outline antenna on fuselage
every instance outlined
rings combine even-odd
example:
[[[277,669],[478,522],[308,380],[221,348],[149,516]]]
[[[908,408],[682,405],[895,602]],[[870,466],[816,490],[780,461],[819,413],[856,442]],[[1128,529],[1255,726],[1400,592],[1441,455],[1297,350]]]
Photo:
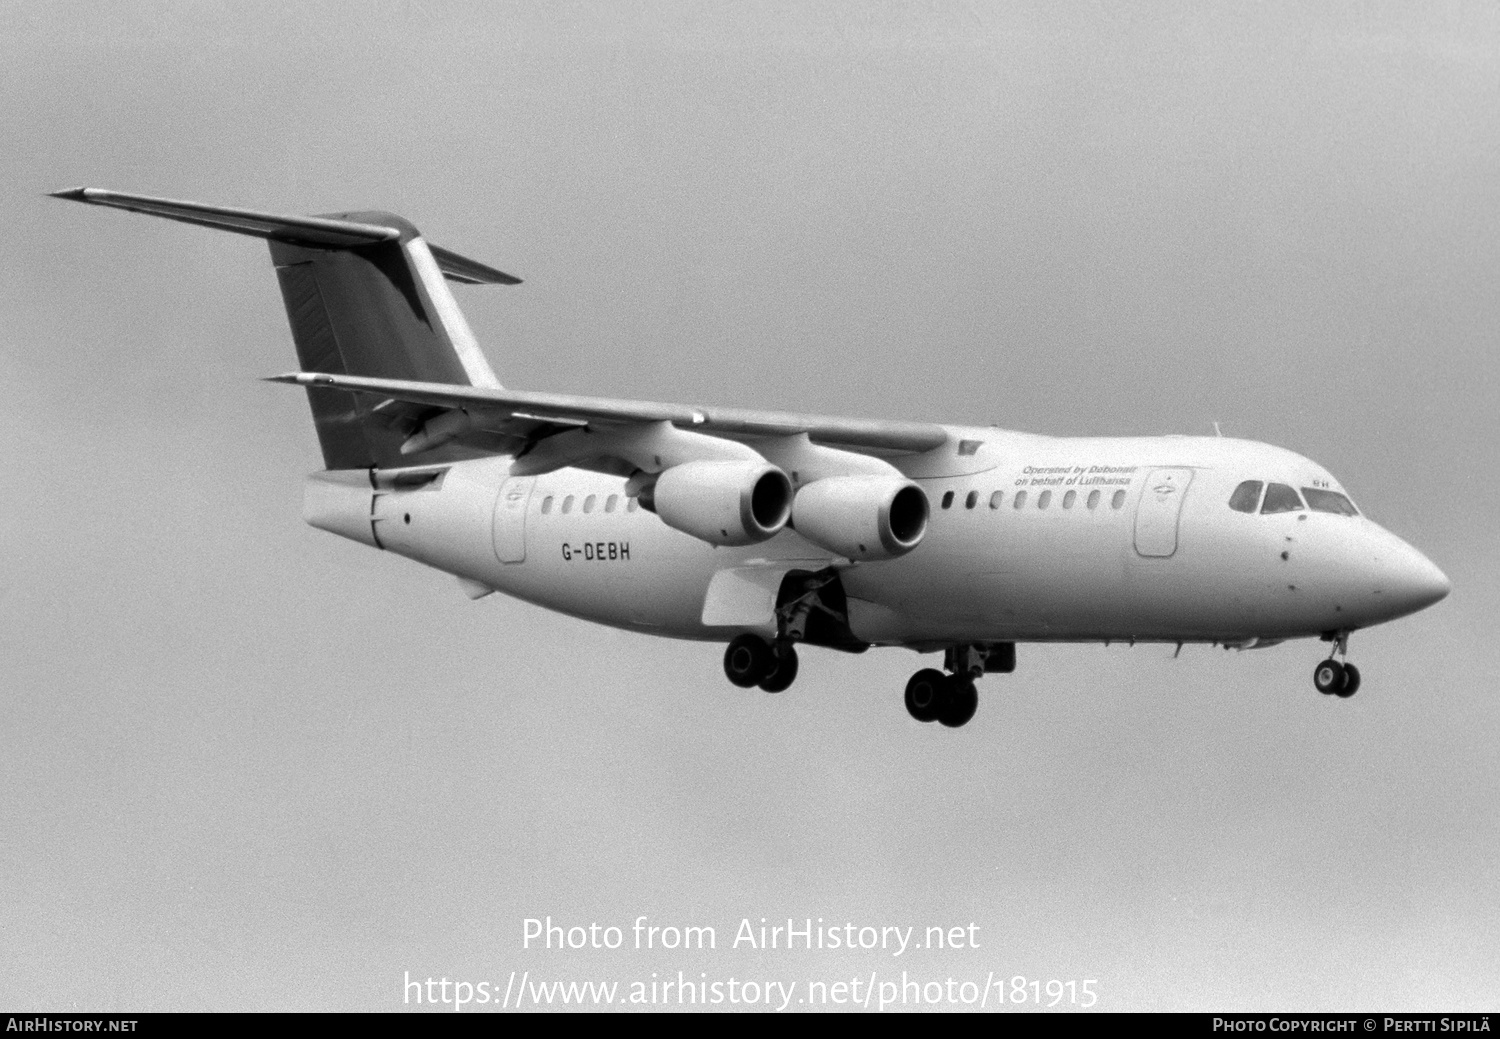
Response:
[[[1215,420],[1213,423],[1213,425],[1216,436],[1221,437],[1223,436],[1220,426],[1219,421]]]

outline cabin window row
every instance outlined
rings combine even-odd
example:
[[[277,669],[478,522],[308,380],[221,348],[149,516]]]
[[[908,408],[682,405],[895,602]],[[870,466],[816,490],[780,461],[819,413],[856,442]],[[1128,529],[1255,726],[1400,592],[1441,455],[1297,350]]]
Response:
[[[1041,510],[1049,509],[1055,493],[1051,490],[1043,490],[1035,497],[1035,507]],[[1103,494],[1098,488],[1087,493],[1084,506],[1090,510],[1097,509],[1103,500]],[[1025,508],[1029,499],[1028,490],[1019,490],[1011,496],[1011,508],[1018,510]],[[1068,490],[1062,494],[1061,505],[1062,509],[1073,509],[1080,496],[1078,490]],[[1126,490],[1120,489],[1113,492],[1109,499],[1110,508],[1116,510],[1123,508],[1126,498]],[[988,507],[992,510],[999,510],[1004,502],[1005,492],[997,490],[989,496]],[[979,491],[969,491],[964,500],[964,507],[971,510],[977,507],[980,498]],[[946,491],[941,500],[941,507],[946,510],[953,507],[955,500],[955,491]]]
[[[1298,490],[1287,484],[1249,480],[1239,484],[1229,499],[1229,506],[1232,510],[1247,513],[1273,514],[1304,511],[1305,507],[1317,511],[1346,516],[1358,516],[1358,511],[1349,499],[1342,494],[1324,489],[1303,487],[1299,496]]]
[[[586,514],[594,512],[599,504],[599,495],[590,494],[583,498],[581,511]],[[612,493],[603,500],[602,511],[606,513],[613,513],[617,511],[620,495]],[[573,511],[576,500],[575,495],[565,495],[561,501],[560,513],[566,515]],[[552,514],[555,496],[549,495],[543,498],[540,510],[543,515]],[[635,512],[639,507],[639,499],[631,497],[626,499],[625,512]]]

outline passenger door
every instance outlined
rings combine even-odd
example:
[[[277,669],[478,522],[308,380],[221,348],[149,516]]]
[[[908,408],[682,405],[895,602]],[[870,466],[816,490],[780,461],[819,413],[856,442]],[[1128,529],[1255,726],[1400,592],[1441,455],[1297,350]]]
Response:
[[[494,552],[501,563],[520,563],[525,561],[525,527],[528,505],[535,482],[535,477],[508,478],[502,485],[496,502],[492,531]]]
[[[1194,472],[1188,468],[1166,468],[1153,470],[1149,475],[1138,503],[1135,525],[1134,543],[1137,553],[1144,557],[1170,557],[1176,552],[1179,518],[1184,499]]]

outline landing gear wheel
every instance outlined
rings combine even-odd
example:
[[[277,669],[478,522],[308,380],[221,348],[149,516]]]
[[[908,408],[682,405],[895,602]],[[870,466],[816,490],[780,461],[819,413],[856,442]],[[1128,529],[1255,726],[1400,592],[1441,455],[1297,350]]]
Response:
[[[944,726],[952,728],[962,727],[974,717],[978,704],[978,694],[973,680],[967,677],[954,676],[948,680],[948,701],[937,720]]]
[[[754,634],[744,634],[730,642],[725,652],[724,667],[726,675],[733,684],[742,688],[754,687],[762,681],[775,666],[771,648],[765,640]]]
[[[759,683],[760,688],[769,693],[781,693],[792,685],[798,673],[798,657],[791,642],[777,642],[772,649],[772,669]]]
[[[1346,673],[1345,666],[1332,659],[1320,662],[1314,673],[1314,683],[1319,692],[1327,695],[1341,692],[1345,685]]]
[[[1359,690],[1361,678],[1359,670],[1354,664],[1345,663],[1343,666],[1344,680],[1341,688],[1336,691],[1337,695],[1342,698],[1352,697]]]
[[[919,722],[931,722],[938,719],[948,701],[948,680],[944,672],[929,668],[916,672],[908,682],[905,693],[905,705],[910,715]]]

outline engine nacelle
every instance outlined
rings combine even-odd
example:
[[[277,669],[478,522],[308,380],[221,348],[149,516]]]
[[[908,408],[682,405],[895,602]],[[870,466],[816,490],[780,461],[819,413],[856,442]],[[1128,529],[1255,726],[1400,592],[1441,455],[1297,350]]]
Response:
[[[656,513],[667,525],[715,545],[746,545],[764,541],[778,534],[790,518],[793,493],[789,478],[778,468],[762,461],[693,461],[671,467],[660,474],[653,486],[641,492],[642,504]]]
[[[915,483],[899,476],[869,476],[829,477],[804,486],[797,492],[793,509],[793,523],[798,535],[854,561],[896,558],[914,549],[925,535],[930,514],[926,493]]]

